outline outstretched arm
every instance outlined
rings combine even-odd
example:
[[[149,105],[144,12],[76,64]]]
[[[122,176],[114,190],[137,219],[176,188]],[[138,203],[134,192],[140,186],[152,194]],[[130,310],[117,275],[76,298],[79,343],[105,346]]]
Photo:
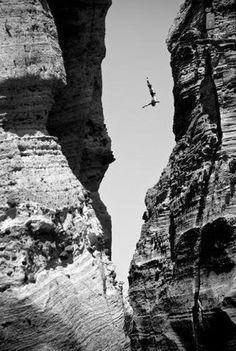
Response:
[[[152,104],[153,103],[150,103],[148,104],[141,107],[144,108]]]

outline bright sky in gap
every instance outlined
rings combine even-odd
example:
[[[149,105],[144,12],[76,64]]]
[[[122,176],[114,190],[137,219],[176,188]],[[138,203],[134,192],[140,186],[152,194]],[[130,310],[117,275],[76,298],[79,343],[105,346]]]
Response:
[[[109,168],[101,184],[100,194],[112,218],[112,261],[116,265],[117,279],[127,283],[129,266],[134,253],[136,244],[140,236],[142,223],[142,216],[145,209],[144,200],[147,189],[157,183],[163,169],[167,164],[172,149],[174,145],[174,136],[172,132],[173,114],[173,82],[170,65],[170,55],[167,49],[165,41],[169,30],[178,12],[182,0],[114,0],[106,19],[106,43],[107,53],[102,65],[103,77],[103,94],[102,98],[105,120],[109,134],[112,140],[112,149],[116,160]],[[142,106],[150,102],[150,96],[145,82],[148,76],[160,102],[155,108],[150,106],[142,110]]]

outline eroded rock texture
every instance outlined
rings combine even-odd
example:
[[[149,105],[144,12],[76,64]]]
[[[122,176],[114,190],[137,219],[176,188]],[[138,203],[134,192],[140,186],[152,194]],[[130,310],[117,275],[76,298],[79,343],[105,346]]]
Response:
[[[86,1],[2,0],[0,6],[0,35],[1,41],[0,64],[0,160],[1,164],[0,209],[0,351],[79,350],[129,350],[129,343],[124,331],[124,304],[121,291],[116,282],[114,269],[106,254],[110,254],[109,218],[98,194],[99,184],[109,163],[113,160],[109,140],[103,120],[101,101],[101,62],[104,56],[104,21],[110,0]],[[103,230],[99,218],[106,229]]]
[[[200,1],[186,0],[182,7],[168,38],[174,82],[175,113],[174,118],[174,131],[176,138],[176,145],[158,183],[147,192],[146,199],[147,210],[144,214],[145,223],[131,264],[129,280],[130,284],[129,294],[134,312],[134,323],[132,333],[132,350],[177,350],[232,351],[236,349],[236,195],[236,99],[235,95],[236,69],[236,2],[232,0],[211,0]]]

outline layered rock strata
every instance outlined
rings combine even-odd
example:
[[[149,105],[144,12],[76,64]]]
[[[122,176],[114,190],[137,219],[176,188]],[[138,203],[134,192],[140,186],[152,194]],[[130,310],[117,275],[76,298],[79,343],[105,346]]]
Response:
[[[171,53],[171,63],[174,81],[174,91],[175,111],[173,128],[176,138],[176,145],[158,183],[146,193],[146,210],[141,235],[131,264],[129,279],[130,285],[129,294],[134,312],[134,323],[131,335],[132,343],[132,350],[173,350],[232,351],[236,349],[236,191],[236,98],[235,94],[236,70],[236,2],[232,0],[210,0],[200,1],[186,0],[181,9],[168,37],[168,47]]]
[[[0,347],[2,351],[25,350],[99,350],[104,351],[129,349],[129,342],[124,331],[124,304],[121,291],[116,282],[114,268],[107,256],[110,252],[109,218],[98,196],[99,184],[109,163],[113,160],[110,148],[110,141],[104,124],[101,103],[101,62],[104,55],[104,20],[110,1],[79,1],[2,0],[0,7],[1,66],[0,93],[0,158],[1,162],[0,211]],[[106,236],[94,210],[94,205],[99,218],[107,225]],[[92,191],[93,203],[88,190]]]

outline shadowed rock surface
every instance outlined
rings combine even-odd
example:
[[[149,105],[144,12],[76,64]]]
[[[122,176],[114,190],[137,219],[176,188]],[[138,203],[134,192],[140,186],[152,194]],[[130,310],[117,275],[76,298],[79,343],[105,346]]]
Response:
[[[134,318],[131,339],[132,350],[189,351],[232,351],[236,349],[236,194],[236,97],[235,92],[236,74],[236,2],[232,0],[212,0],[200,1],[186,0],[181,9],[168,37],[168,47],[171,53],[171,63],[174,81],[175,112],[173,129],[176,137],[176,145],[158,183],[148,191],[145,200],[147,209],[143,216],[144,222],[141,234],[130,268],[129,281],[130,285],[129,292],[131,304],[134,310]]]
[[[2,0],[0,7],[0,33],[1,43],[0,62],[0,160],[1,164],[0,209],[0,351],[87,350],[129,350],[129,341],[124,331],[124,303],[121,291],[115,279],[114,267],[108,258],[111,252],[110,218],[99,197],[98,188],[109,163],[113,161],[109,140],[104,123],[101,102],[101,62],[105,54],[104,39],[105,29],[104,24],[106,12],[111,4],[111,0],[87,1]]]

